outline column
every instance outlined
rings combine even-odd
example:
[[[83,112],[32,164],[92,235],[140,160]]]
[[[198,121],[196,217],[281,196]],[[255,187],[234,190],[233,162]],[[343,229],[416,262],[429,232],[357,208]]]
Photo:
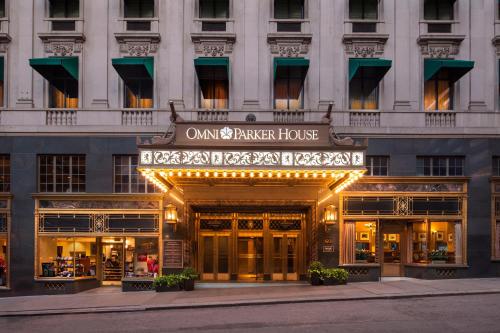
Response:
[[[331,18],[335,16],[334,4],[335,5],[334,1],[328,0],[321,0],[319,13],[320,17],[319,27],[320,31],[319,36],[319,66],[320,70],[319,75],[319,102],[318,109],[323,110],[328,109],[329,102],[333,102],[334,98],[333,94],[334,90],[334,79],[335,75],[334,64],[334,59],[343,59],[343,47],[335,47],[340,41],[332,42],[332,36],[337,36],[334,32],[334,22],[336,21]],[[341,39],[339,35],[337,39]],[[339,16],[343,13],[338,13]]]
[[[167,13],[166,21],[166,30],[162,29],[161,44],[163,46],[159,52],[167,50],[167,64],[168,72],[164,71],[162,66],[158,67],[158,72],[162,75],[168,75],[168,99],[165,101],[163,97],[160,103],[164,107],[168,105],[168,100],[172,100],[178,109],[184,109],[183,83],[184,85],[183,74],[184,64],[186,60],[186,70],[191,67],[194,72],[193,54],[184,54],[185,45],[184,40],[184,1],[165,1],[165,6],[161,7],[162,13]],[[162,58],[161,63],[165,63]],[[162,28],[165,25],[161,24]]]
[[[245,0],[243,21],[244,19],[244,42],[244,93],[243,108],[250,109],[255,109],[259,108],[259,74],[258,76],[259,68],[259,3],[261,1],[249,0]]]
[[[485,9],[485,0],[475,0],[468,2],[470,19],[469,33],[470,39],[469,45],[470,53],[470,60],[475,61],[474,68],[470,72],[470,93],[468,109],[472,111],[486,111],[487,107],[485,100],[485,87],[489,87],[486,80],[487,73],[491,74],[495,72],[491,69],[497,68],[493,62],[489,63],[491,58],[489,52],[485,52],[485,50],[491,49],[491,39],[486,37],[491,34],[486,32],[485,25],[489,22],[494,22],[494,13],[493,6],[490,11]],[[461,11],[460,19],[463,20],[467,17]],[[460,90],[467,96],[465,88]],[[495,76],[489,75],[493,80]],[[489,2],[486,6],[492,6]],[[490,23],[489,25],[493,30],[493,27]],[[462,53],[467,54],[467,52]]]
[[[416,42],[412,38],[410,27],[414,20],[418,19],[418,10],[412,18],[410,11],[410,5],[411,1],[394,1],[394,21],[393,25],[394,29],[394,49],[393,68],[394,84],[394,101],[393,110],[410,110],[411,106],[410,101],[411,64],[411,54],[415,49],[411,44]]]

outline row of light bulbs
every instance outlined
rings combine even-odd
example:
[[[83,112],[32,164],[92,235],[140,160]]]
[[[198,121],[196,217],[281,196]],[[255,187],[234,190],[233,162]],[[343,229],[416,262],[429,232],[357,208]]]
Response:
[[[349,177],[346,181],[341,184],[335,189],[335,193],[338,193],[345,189],[345,188],[349,186],[360,178],[363,177],[363,173],[359,172],[355,172],[357,173],[350,173]]]
[[[149,181],[166,193],[169,190],[167,186],[160,181],[154,176],[154,172],[142,172],[142,175]]]
[[[160,172],[160,175],[164,177],[211,177],[219,178],[217,177],[228,178],[226,177],[238,178],[265,178],[263,177],[272,178],[274,177],[279,178],[300,178],[302,175],[302,178],[326,178],[330,175],[331,178],[340,178],[344,176],[344,173],[329,173],[325,171],[321,172],[277,171],[206,171],[170,171],[168,172]]]

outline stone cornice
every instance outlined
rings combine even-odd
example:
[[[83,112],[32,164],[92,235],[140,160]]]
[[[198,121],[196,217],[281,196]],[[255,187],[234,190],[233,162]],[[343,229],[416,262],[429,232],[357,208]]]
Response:
[[[389,37],[389,34],[371,33],[355,33],[351,34],[344,34],[342,40],[345,46],[346,53],[355,57],[362,58],[369,58],[381,56],[384,52],[384,47]]]
[[[161,37],[159,33],[143,32],[128,32],[124,33],[115,33],[114,35],[116,39],[120,46],[120,52],[124,53],[128,53],[129,56],[147,56],[157,51],[159,42],[161,41]]]
[[[309,48],[312,38],[312,34],[302,33],[269,33],[267,36],[267,41],[271,48],[271,53],[276,54],[282,57],[298,57],[304,55],[308,53]]]
[[[465,39],[465,35],[443,34],[422,34],[417,40],[418,45],[420,45],[421,49],[422,55],[431,57],[432,58],[447,58],[454,55],[458,54],[461,42]]]
[[[202,32],[200,33],[191,33],[191,39],[193,43],[195,48],[195,52],[204,56],[209,56],[213,57],[222,56],[232,53],[234,44],[236,40],[236,33],[218,32]]]
[[[73,32],[52,32],[50,33],[39,33],[38,36],[42,41],[44,45],[44,49],[46,53],[51,53],[56,56],[71,56],[77,53],[81,53],[85,37],[83,33]]]

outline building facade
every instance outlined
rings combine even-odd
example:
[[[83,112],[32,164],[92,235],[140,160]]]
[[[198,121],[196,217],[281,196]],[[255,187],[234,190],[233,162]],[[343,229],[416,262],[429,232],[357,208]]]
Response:
[[[433,279],[500,275],[500,3],[495,0],[109,0],[1,0],[0,9],[0,293],[75,292],[105,284],[122,284],[125,290],[149,288],[153,275],[195,267],[203,280],[306,280],[308,264],[317,259],[327,265],[347,268],[353,281],[374,280],[382,276],[406,276]]]

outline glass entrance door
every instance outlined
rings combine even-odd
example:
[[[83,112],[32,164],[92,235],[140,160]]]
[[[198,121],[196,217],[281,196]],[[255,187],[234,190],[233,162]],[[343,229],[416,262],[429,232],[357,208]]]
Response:
[[[298,275],[297,244],[298,244],[296,235],[280,235],[276,236],[273,236],[272,253],[272,261],[273,269],[272,280],[298,280]]]
[[[256,237],[253,236],[249,237],[238,237],[238,279],[262,279],[264,271],[264,254],[263,237]]]
[[[103,274],[102,281],[106,284],[119,284],[123,276],[124,268],[124,250],[123,241],[122,237],[117,239],[103,239],[102,248],[102,262],[103,268],[102,270]]]
[[[201,237],[202,278],[204,280],[229,280],[229,235],[206,235]]]
[[[402,237],[403,233],[396,229],[381,232],[383,248],[382,249],[383,253],[382,260],[382,276],[389,277],[402,276],[403,248],[403,242]]]

